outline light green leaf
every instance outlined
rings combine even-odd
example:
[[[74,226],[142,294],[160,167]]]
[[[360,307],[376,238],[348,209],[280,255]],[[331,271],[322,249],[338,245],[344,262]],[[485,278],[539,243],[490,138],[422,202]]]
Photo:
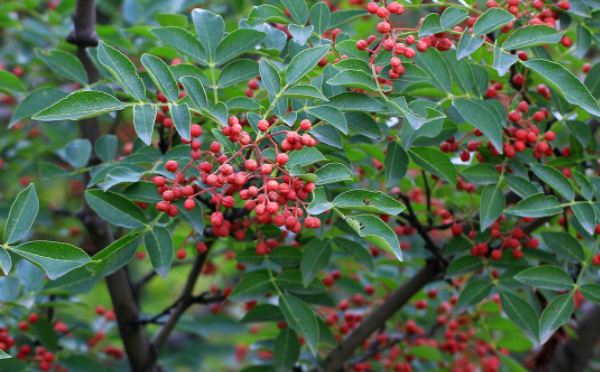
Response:
[[[306,44],[307,40],[311,37],[314,27],[313,25],[306,26],[302,26],[291,24],[287,27],[289,32],[297,43],[302,46]]]
[[[281,0],[284,5],[291,15],[294,20],[300,24],[306,24],[308,20],[309,13],[307,4],[305,0]]]
[[[564,34],[558,32],[555,28],[545,25],[530,25],[528,26],[521,27],[509,35],[502,45],[502,49],[507,50],[515,50],[550,44],[554,44],[559,43]]]
[[[444,153],[437,149],[426,147],[415,147],[409,150],[410,158],[418,165],[427,171],[445,180],[453,185],[455,185],[457,181],[457,174],[456,167]]]
[[[255,26],[259,24],[272,22],[279,24],[288,24],[290,20],[286,17],[284,12],[278,8],[272,5],[268,4],[264,4],[259,6],[254,6],[248,17],[248,24],[251,26]]]
[[[182,53],[196,62],[204,65],[208,64],[207,52],[198,38],[186,30],[180,27],[168,26],[170,27],[163,27],[151,29],[150,32],[162,42],[172,47],[176,50]]]
[[[435,13],[429,13],[423,20],[419,27],[418,36],[421,37],[427,36],[439,33],[444,31],[445,29],[440,23],[440,19],[439,14]]]
[[[595,99],[580,80],[560,64],[554,62],[538,59],[526,61],[520,61],[524,66],[532,70],[554,87],[568,102],[582,108],[592,115],[600,116],[600,107]]]
[[[549,265],[543,265],[541,266],[531,267],[520,272],[513,278],[522,283],[530,286],[539,288],[559,291],[563,291],[572,289],[574,284],[571,276],[560,267]]]
[[[170,232],[164,227],[158,226],[154,226],[144,237],[144,242],[152,265],[156,272],[164,279],[166,279],[173,260],[173,251],[174,253],[173,242]]]
[[[169,111],[173,120],[174,125],[177,131],[181,138],[188,141],[191,140],[191,136],[190,132],[191,126],[191,117],[188,106],[184,103],[180,104],[169,103]]]
[[[579,242],[572,236],[563,232],[543,231],[541,234],[542,238],[549,249],[558,255],[572,263],[584,262],[585,258],[584,252]]]
[[[478,18],[473,26],[473,36],[479,36],[484,35],[492,32],[506,24],[512,22],[515,18],[512,14],[500,8],[490,8],[480,17]]]
[[[33,116],[33,119],[41,121],[75,120],[94,117],[107,113],[123,109],[129,105],[122,102],[108,94],[97,91],[83,91],[79,92],[75,92],[51,106]]]
[[[223,38],[225,26],[223,18],[219,15],[210,12],[210,11],[200,8],[195,8],[192,12],[192,18],[197,35],[204,48],[208,55],[209,60],[213,60],[217,47]]]
[[[0,268],[5,275],[8,275],[12,267],[12,260],[10,255],[6,249],[4,247],[0,246]]]
[[[85,196],[88,203],[102,218],[115,225],[130,228],[140,228],[148,225],[148,220],[145,214],[141,208],[128,199],[118,194],[109,191],[105,192],[98,189],[86,190]]]
[[[137,100],[141,101],[145,99],[146,89],[142,80],[139,76],[134,65],[126,56],[116,49],[101,41],[98,48],[98,58],[100,62],[111,74],[118,84],[122,86],[125,90],[128,93]]]
[[[176,81],[167,64],[161,59],[155,56],[148,54],[144,54],[141,58],[141,62],[147,70],[154,83],[170,102],[176,102],[179,98],[179,89]]]
[[[279,305],[290,328],[296,331],[302,335],[314,355],[317,353],[319,338],[319,328],[317,319],[314,313],[305,302],[294,296],[288,295],[279,296]]]
[[[557,199],[553,196],[545,197],[543,193],[538,193],[521,200],[518,204],[505,210],[505,213],[521,217],[527,217],[536,218],[552,216],[561,213],[563,209]]]
[[[81,62],[72,54],[59,50],[45,51],[41,49],[35,49],[36,55],[49,66],[51,70],[68,79],[76,82],[82,85],[86,85],[88,82],[87,74]]]
[[[307,208],[307,212],[313,215],[317,215],[329,210],[333,208],[333,204],[327,200],[327,196],[326,196],[324,187],[317,187],[313,192],[313,200]]]
[[[494,47],[494,59],[492,67],[498,72],[499,76],[503,76],[510,70],[511,66],[515,64],[519,59],[517,55],[508,53],[504,51],[496,44]]]
[[[286,326],[280,332],[275,341],[273,356],[273,363],[275,368],[275,372],[284,372],[291,371],[293,368],[300,355],[300,343],[297,335],[291,328]]]
[[[569,322],[574,309],[573,292],[570,292],[565,294],[559,295],[553,298],[551,302],[547,306],[542,313],[540,319],[540,343],[543,344],[549,339],[560,326]]]
[[[314,239],[304,245],[303,254],[300,266],[304,286],[307,287],[318,274],[327,267],[331,258],[332,252],[330,241],[322,241],[318,239]]]
[[[571,183],[567,177],[561,172],[553,167],[547,165],[541,164],[531,164],[531,168],[535,175],[539,178],[545,183],[549,186],[554,189],[558,192],[565,198],[570,201],[574,201],[574,189]]]
[[[31,241],[11,248],[11,251],[25,258],[38,266],[44,270],[49,278],[53,280],[69,272],[90,262],[90,257],[81,249],[66,243],[46,241]]]
[[[441,17],[440,22],[443,29],[447,30],[457,25],[470,17],[467,9],[451,6],[445,9]]]
[[[16,199],[11,206],[8,216],[4,231],[4,238],[5,244],[11,244],[20,240],[28,233],[31,228],[39,210],[39,201],[34,184],[30,184],[27,188],[19,193]]]
[[[485,40],[483,37],[475,37],[470,34],[469,29],[465,29],[458,44],[457,51],[457,59],[460,60],[470,55],[482,46]]]
[[[247,51],[254,49],[254,47],[261,43],[267,36],[265,33],[251,29],[238,29],[227,35],[219,44],[215,52],[215,63],[218,65],[224,64],[238,55]]]
[[[371,215],[355,215],[351,216],[346,216],[346,221],[357,234],[393,255],[400,261],[402,261],[402,254],[397,236],[391,228],[378,217]]]
[[[277,95],[281,89],[281,78],[279,72],[275,66],[266,59],[261,59],[259,68],[261,79],[263,86],[268,93],[273,96]]]
[[[316,66],[319,61],[325,56],[330,49],[330,45],[321,45],[323,46],[314,47],[303,51],[294,56],[290,62],[287,69],[286,78],[287,85],[291,85],[299,80]],[[304,4],[304,0],[293,0],[296,1],[300,1]]]
[[[405,210],[404,204],[384,193],[378,191],[358,190],[349,190],[338,195],[333,201],[334,206],[338,208],[358,210],[361,211],[375,213],[382,213],[392,215],[397,215]]]
[[[135,105],[133,108],[133,122],[136,133],[141,140],[150,147],[156,118],[158,110],[158,107],[149,105]]]

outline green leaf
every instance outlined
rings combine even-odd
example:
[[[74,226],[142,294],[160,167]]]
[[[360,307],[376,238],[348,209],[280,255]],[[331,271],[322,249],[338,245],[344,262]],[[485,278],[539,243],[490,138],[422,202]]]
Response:
[[[298,250],[296,247],[288,246],[280,246],[273,250],[269,255],[269,259],[273,262],[283,267],[298,267],[300,264],[303,255],[302,251]]]
[[[444,31],[445,29],[440,23],[440,16],[436,13],[431,13],[425,17],[419,27],[418,36],[421,37],[427,36],[439,33]]]
[[[13,74],[9,72],[4,70],[0,70],[0,91],[2,91],[12,95],[15,93],[26,93],[27,90],[22,82]]]
[[[33,116],[33,119],[41,121],[75,120],[94,117],[107,113],[123,109],[129,105],[122,102],[110,95],[99,91],[82,91],[73,93],[60,101]]]
[[[141,140],[150,147],[156,118],[158,110],[158,107],[149,105],[135,105],[133,108],[133,122],[136,133]]]
[[[107,368],[99,362],[87,356],[83,355],[71,355],[67,357],[61,357],[60,363],[71,372],[110,372]]]
[[[289,98],[307,99],[311,99],[322,100],[327,101],[327,98],[323,95],[319,89],[313,86],[304,84],[300,84],[292,87],[286,90],[282,95],[282,97]]]
[[[333,201],[334,206],[338,208],[344,208],[374,213],[382,213],[392,215],[397,215],[405,210],[404,204],[384,193],[378,191],[358,190],[349,190],[338,195]]]
[[[4,240],[5,244],[11,244],[20,240],[28,233],[31,228],[39,210],[39,201],[34,184],[30,184],[27,188],[19,193],[16,199],[11,206],[8,216],[4,231]]]
[[[94,146],[94,150],[101,160],[105,162],[112,162],[116,154],[118,145],[118,140],[116,136],[111,134],[106,134],[101,137],[95,142]]]
[[[314,47],[303,51],[294,56],[287,67],[286,78],[287,85],[291,85],[298,81],[316,66],[319,61],[325,56],[330,49],[330,45],[321,45],[323,46]],[[293,0],[296,1],[300,1],[304,4],[304,0]]]
[[[65,148],[65,160],[75,168],[83,168],[87,165],[92,153],[92,145],[88,139],[77,139],[70,142]]]
[[[332,125],[343,133],[348,135],[348,126],[345,117],[341,111],[336,108],[329,106],[324,105],[320,105],[320,106],[313,108],[308,109],[307,112],[311,115]]]
[[[448,93],[452,90],[452,80],[450,72],[446,63],[439,52],[433,48],[429,48],[425,53],[417,53],[413,59],[418,67],[422,68],[431,78],[432,83],[438,88]]]
[[[290,169],[296,165],[302,166],[306,166],[326,159],[320,151],[313,147],[305,147],[301,150],[297,150],[290,153],[288,163],[285,165]]]
[[[235,287],[228,298],[233,301],[238,302],[244,302],[255,299],[258,297],[264,296],[270,289],[271,283],[269,276],[263,273],[254,272],[256,273],[250,273],[244,276],[240,282]]]
[[[188,106],[184,103],[180,104],[169,103],[169,111],[173,120],[174,125],[177,131],[181,138],[188,141],[191,140],[191,136],[190,132],[191,126],[191,117]]]
[[[594,234],[596,223],[596,214],[594,209],[589,202],[579,202],[571,205],[571,208],[575,216],[581,225],[590,235]]]
[[[300,24],[306,24],[308,20],[309,11],[305,0],[281,0],[283,4],[289,12],[295,21]]]
[[[439,362],[443,362],[444,358],[438,348],[428,345],[418,345],[420,346],[415,346],[410,349],[410,355],[417,358],[430,361]]]
[[[264,40],[268,36],[264,33],[251,29],[238,29],[227,35],[219,44],[215,52],[215,63],[219,65],[223,64],[240,54],[253,49]]]
[[[490,141],[499,152],[502,153],[502,123],[500,117],[491,104],[486,101],[477,99],[456,99],[451,103],[457,110],[461,116],[465,121],[481,131]]]
[[[502,308],[510,320],[514,323],[531,337],[536,340],[538,340],[539,334],[539,328],[538,315],[532,305],[511,293],[500,291],[500,296]]]
[[[479,279],[469,281],[462,291],[459,294],[458,300],[455,306],[456,311],[460,311],[467,307],[476,305],[488,296],[491,292],[493,287],[493,283],[488,280]]]
[[[10,359],[11,357],[10,355],[1,350],[0,351],[0,360],[6,359]]]
[[[30,117],[36,114],[42,110],[54,104],[69,95],[64,91],[51,87],[42,87],[32,92],[19,103],[12,115],[8,128],[10,129],[22,120]]]
[[[567,177],[561,172],[555,168],[547,165],[539,164],[531,164],[531,168],[535,175],[539,178],[545,183],[549,186],[554,189],[566,199],[570,201],[574,201],[574,189],[571,183]]]
[[[204,65],[208,64],[207,52],[198,38],[186,30],[180,27],[163,27],[151,29],[150,32],[162,42],[172,47],[176,50],[182,53],[196,62]]]
[[[386,187],[390,187],[397,186],[399,182],[403,179],[408,169],[409,159],[407,154],[397,142],[393,141],[388,144],[384,163],[385,173]]]
[[[584,298],[597,304],[600,304],[600,285],[596,284],[586,284],[579,287],[580,291]]]
[[[558,291],[570,290],[574,285],[573,280],[569,274],[559,267],[550,265],[543,265],[541,266],[532,267],[518,273],[514,278],[518,281],[529,286]]]
[[[526,61],[520,61],[523,65],[537,73],[541,78],[545,80],[562,95],[570,103],[582,108],[592,115],[600,116],[600,107],[595,99],[580,80],[560,64],[554,62],[538,59]]]
[[[437,149],[426,147],[415,147],[409,150],[409,154],[412,161],[427,171],[445,180],[453,185],[455,185],[457,181],[457,174],[456,167],[444,153]]]
[[[155,56],[148,54],[144,54],[141,58],[141,62],[147,70],[154,83],[170,102],[176,102],[179,98],[179,88],[173,75],[167,64],[161,59]]]
[[[49,278],[53,280],[69,272],[90,262],[90,257],[81,249],[66,243],[46,241],[31,241],[11,248],[11,251],[25,258],[38,266],[44,270]]]
[[[374,270],[373,259],[369,251],[364,247],[360,244],[354,241],[344,238],[335,238],[334,243],[337,247],[343,250],[355,258],[356,262],[357,262],[365,266],[368,270],[372,271]]]
[[[198,234],[203,235],[205,226],[203,210],[200,203],[196,203],[196,205],[193,209],[189,210],[184,207],[185,200],[181,199],[176,202],[179,211],[178,216],[197,232]]]
[[[515,18],[513,15],[504,10],[500,8],[490,8],[480,17],[478,18],[473,26],[473,36],[481,36],[492,32],[506,24],[512,22]]]
[[[115,272],[127,264],[134,256],[141,239],[139,234],[131,233],[124,236],[111,244],[92,257],[93,260],[101,262],[92,268],[93,274],[101,278]]]
[[[100,62],[111,74],[118,84],[122,86],[126,92],[139,101],[145,100],[146,89],[142,80],[139,76],[134,65],[126,56],[116,49],[100,41],[98,49],[98,58]]]
[[[304,246],[303,255],[300,266],[302,273],[303,283],[306,288],[309,285],[319,272],[325,269],[329,263],[332,253],[332,249],[329,241],[322,241],[318,239],[314,239]]]
[[[5,275],[8,275],[12,267],[12,260],[10,255],[6,249],[4,247],[0,246],[0,268]]]
[[[300,343],[297,335],[291,328],[286,326],[280,332],[275,341],[273,356],[273,362],[276,372],[284,372],[291,371],[293,368],[300,355]]]
[[[289,20],[286,16],[284,12],[278,8],[272,5],[268,4],[264,4],[259,6],[254,6],[248,17],[248,24],[251,26],[255,26],[259,24],[266,23],[288,24]]]
[[[281,89],[281,78],[279,72],[275,66],[266,59],[261,59],[259,68],[261,79],[263,86],[268,93],[273,96],[277,95]]]
[[[497,44],[494,47],[494,59],[492,67],[497,71],[499,76],[503,76],[510,70],[511,66],[515,64],[519,59],[517,55],[515,54],[508,53],[499,48]]]
[[[259,64],[255,61],[248,59],[239,59],[227,64],[219,74],[218,85],[221,89],[235,84],[255,78],[259,75]]]
[[[501,188],[499,183],[487,185],[483,191],[481,196],[480,209],[480,228],[482,232],[490,226],[501,216],[505,207],[505,199],[502,188]]]
[[[307,26],[301,26],[293,24],[288,25],[288,30],[297,44],[303,47],[311,36],[314,28],[315,27],[311,25]]]
[[[305,302],[294,296],[288,295],[283,295],[279,297],[279,305],[290,328],[296,331],[302,335],[314,355],[317,355],[319,336],[319,328],[316,316],[315,315]]]
[[[500,180],[500,176],[496,168],[492,165],[488,163],[479,163],[463,169],[459,174],[468,181],[480,185],[490,185],[497,184]]]
[[[154,226],[144,237],[144,243],[154,270],[162,277],[166,280],[170,268],[173,260],[173,254],[174,252],[173,243],[170,232],[164,227],[158,226]]]
[[[576,33],[576,54],[578,59],[583,59],[586,54],[590,48],[592,39],[592,35],[588,29],[581,24],[577,24]]]
[[[323,35],[326,31],[328,29],[331,18],[331,13],[329,7],[323,2],[316,2],[310,10],[310,22],[314,27],[314,32],[318,35]]]
[[[377,246],[392,254],[400,261],[402,261],[402,254],[397,236],[391,228],[378,217],[371,215],[355,215],[351,216],[346,216],[345,220],[358,235],[373,243]]]
[[[368,15],[367,11],[363,9],[353,9],[349,10],[341,10],[331,13],[331,20],[329,25],[329,29],[333,29],[338,27],[355,19],[361,17]]]
[[[342,92],[330,98],[328,104],[342,111],[353,111],[372,112],[376,112],[384,110],[385,106],[375,99],[367,95],[356,92]]]
[[[447,30],[457,25],[470,17],[467,10],[462,8],[451,6],[445,9],[441,17],[440,22],[443,29]]]
[[[571,170],[573,178],[579,187],[579,193],[587,200],[591,200],[593,197],[593,186],[587,177],[583,174],[575,170]]]
[[[555,253],[568,261],[573,263],[584,262],[585,258],[584,252],[579,242],[575,238],[568,234],[562,232],[542,231],[541,235],[548,248]]]
[[[554,297],[541,314],[540,321],[540,343],[543,344],[549,339],[560,326],[569,322],[574,309],[573,292],[570,292],[565,294]]]
[[[192,18],[197,35],[204,48],[208,55],[209,60],[213,60],[218,45],[223,38],[225,25],[224,21],[222,17],[207,10],[199,8],[195,8],[192,12]]]
[[[334,86],[342,86],[350,88],[356,88],[373,92],[379,91],[377,85],[373,80],[371,76],[362,71],[354,70],[344,70],[336,75],[335,77],[327,81],[328,84]]]
[[[68,79],[77,82],[82,85],[86,85],[88,82],[87,74],[81,62],[72,54],[59,50],[46,51],[39,49],[35,49],[36,55],[49,66],[51,70]]]
[[[246,314],[239,322],[243,324],[250,323],[267,322],[274,321],[283,321],[284,319],[283,315],[281,311],[278,306],[269,304],[258,304],[249,311]]]
[[[109,191],[105,192],[98,189],[86,190],[85,196],[88,203],[94,211],[104,219],[113,225],[129,228],[140,228],[148,225],[148,220],[142,209],[130,200],[118,194]]]
[[[482,46],[485,41],[484,37],[475,37],[470,34],[469,29],[465,29],[459,41],[457,48],[457,59],[459,60],[465,58],[473,53]]]
[[[351,170],[345,165],[340,163],[330,163],[316,170],[315,173],[317,176],[317,181],[314,183],[318,186],[339,182],[351,180],[353,179],[353,174]]]
[[[521,200],[518,204],[505,210],[505,213],[521,217],[527,217],[536,218],[552,216],[561,213],[563,209],[557,199],[553,196],[545,197],[543,193],[538,193]]]
[[[333,204],[328,201],[326,196],[324,187],[317,187],[313,192],[313,200],[307,208],[307,212],[313,215],[317,215],[329,210],[333,208]]]
[[[183,76],[180,80],[190,100],[191,107],[196,110],[208,109],[209,107],[208,101],[205,89],[201,81],[195,77],[187,76]]]
[[[546,25],[531,25],[527,26],[521,27],[509,35],[502,45],[503,50],[515,50],[550,44],[554,44],[559,43],[564,34],[558,32],[556,29]]]
[[[455,259],[451,262],[446,272],[446,276],[449,277],[460,275],[480,270],[483,266],[481,259],[477,257],[470,255],[465,255],[467,256],[462,256]]]

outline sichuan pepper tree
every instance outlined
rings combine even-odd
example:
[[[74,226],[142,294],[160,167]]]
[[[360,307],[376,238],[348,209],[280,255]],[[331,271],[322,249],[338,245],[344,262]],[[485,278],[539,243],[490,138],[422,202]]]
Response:
[[[600,187],[596,137],[600,72],[590,56],[597,52],[597,3],[577,1],[534,1],[426,3],[352,1],[348,4],[286,0],[251,7],[225,2],[186,6],[164,15],[142,1],[126,1],[122,9],[82,0],[44,3],[8,1],[0,8],[3,31],[15,48],[3,48],[0,81],[5,108],[11,111],[0,150],[5,224],[1,250],[0,368],[7,370],[103,371],[222,370],[269,371],[509,371],[584,369],[600,336],[598,327],[597,241]]]

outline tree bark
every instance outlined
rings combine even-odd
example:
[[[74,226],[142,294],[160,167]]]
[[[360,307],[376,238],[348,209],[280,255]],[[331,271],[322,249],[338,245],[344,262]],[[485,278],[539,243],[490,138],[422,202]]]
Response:
[[[156,354],[145,334],[144,329],[139,323],[139,311],[136,305],[127,273],[124,268],[105,278],[116,316],[119,329],[132,372],[155,372],[160,371],[154,363]],[[73,18],[74,22],[74,29],[66,40],[78,47],[77,56],[82,63],[88,75],[88,81],[91,85],[99,80],[99,72],[87,53],[86,48],[98,46],[98,37],[96,31],[96,5],[95,0],[77,0]],[[84,206],[80,216],[92,239],[94,251],[98,252],[111,244],[114,240],[109,224],[98,216],[83,199]],[[81,138],[87,139],[94,145],[96,141],[101,135],[100,124],[98,118],[79,120]],[[99,158],[93,153],[89,165],[95,165],[99,164]],[[88,172],[84,176],[84,188],[89,182],[90,176]]]

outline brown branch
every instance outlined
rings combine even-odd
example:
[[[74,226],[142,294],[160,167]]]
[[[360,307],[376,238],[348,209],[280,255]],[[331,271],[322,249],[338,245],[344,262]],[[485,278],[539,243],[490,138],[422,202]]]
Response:
[[[418,292],[429,283],[438,279],[445,270],[436,260],[430,259],[425,266],[410,279],[389,295],[385,302],[374,311],[346,338],[325,358],[323,372],[337,372],[343,369],[344,364],[352,355],[356,349],[362,345],[365,340],[379,328],[403,306]],[[313,372],[320,371],[316,367]]]
[[[207,256],[208,252],[204,254],[198,254],[190,271],[184,288],[180,297],[176,302],[172,313],[168,320],[155,336],[152,343],[155,350],[160,350],[175,327],[180,318],[191,305],[195,303],[195,299],[193,295],[193,291]],[[170,308],[168,312],[172,312]]]

